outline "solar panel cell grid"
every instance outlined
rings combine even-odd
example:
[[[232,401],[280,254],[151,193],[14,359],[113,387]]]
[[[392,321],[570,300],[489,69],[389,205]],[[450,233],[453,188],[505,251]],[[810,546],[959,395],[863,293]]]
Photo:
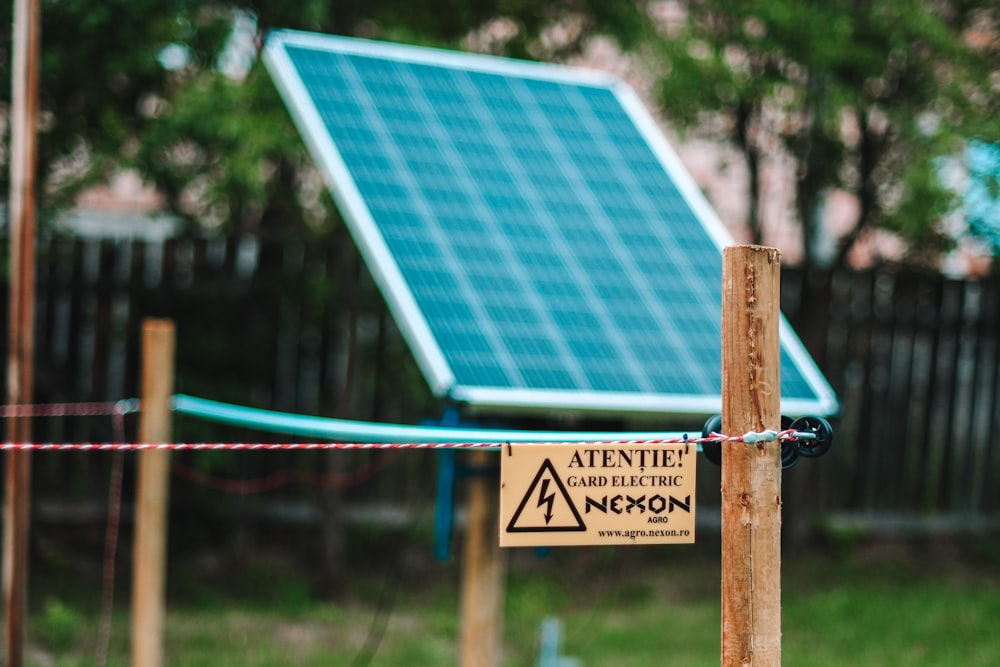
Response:
[[[697,192],[674,169],[675,160],[616,80],[570,70],[303,33],[279,32],[268,39],[268,63],[320,164],[326,169],[343,212],[432,385],[460,399],[496,405],[628,410],[630,401],[643,410],[717,411],[720,387],[721,256],[717,221],[707,221]],[[789,329],[784,340],[782,394],[804,405],[834,406],[832,394]]]

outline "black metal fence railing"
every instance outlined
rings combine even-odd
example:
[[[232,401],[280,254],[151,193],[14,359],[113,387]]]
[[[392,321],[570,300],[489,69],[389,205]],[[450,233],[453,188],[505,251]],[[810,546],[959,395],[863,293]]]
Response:
[[[206,239],[177,239],[161,242],[42,237],[37,248],[36,402],[116,400],[137,395],[139,331],[143,317],[170,317],[178,324],[177,391],[261,407],[314,414],[413,423],[436,410],[417,369],[349,239],[340,234],[317,242],[260,239],[247,235]],[[823,271],[785,268],[782,277],[782,309],[840,397],[842,412],[832,420],[836,431],[834,450],[818,464],[798,467],[789,473],[786,494],[809,494],[808,508],[820,512],[866,512],[992,516],[1000,515],[1000,461],[992,441],[1000,423],[1000,279],[962,281],[915,270]],[[36,423],[36,440],[91,441],[110,437],[110,424],[69,417]],[[367,486],[365,494],[394,496],[433,475],[433,462],[408,462],[402,471]],[[245,439],[247,434],[215,431],[210,424],[180,423],[179,438],[221,440]],[[243,476],[281,464],[249,455],[249,459],[201,464],[233,468]],[[80,475],[84,465],[40,461],[43,476]],[[0,299],[6,300],[6,285],[0,285]]]

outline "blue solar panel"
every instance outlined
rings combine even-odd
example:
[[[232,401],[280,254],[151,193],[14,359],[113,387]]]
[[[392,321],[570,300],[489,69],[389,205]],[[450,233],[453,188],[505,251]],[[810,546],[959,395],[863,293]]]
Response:
[[[284,30],[269,36],[266,61],[396,318],[435,393],[480,406],[560,408],[622,412],[709,413],[720,411],[721,246],[732,242],[631,90],[614,78],[588,70]],[[832,411],[836,405],[832,392],[790,329],[782,324],[782,403],[791,414]]]

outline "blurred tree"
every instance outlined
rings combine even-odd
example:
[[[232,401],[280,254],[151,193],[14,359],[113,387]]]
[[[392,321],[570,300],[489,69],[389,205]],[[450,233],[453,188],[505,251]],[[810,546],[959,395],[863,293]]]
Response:
[[[935,174],[935,157],[961,154],[964,138],[998,141],[998,9],[989,0],[837,0],[820,2],[793,0],[482,0],[432,0],[421,4],[400,0],[273,1],[222,2],[206,0],[48,0],[43,3],[41,183],[46,211],[65,207],[80,188],[105,180],[118,169],[134,168],[165,194],[170,208],[200,226],[291,231],[328,228],[335,216],[322,183],[256,55],[267,29],[285,27],[453,47],[478,33],[476,48],[518,57],[560,60],[577,52],[595,32],[613,35],[625,49],[636,47],[662,85],[660,99],[666,112],[690,132],[708,133],[732,143],[744,156],[750,177],[748,226],[760,241],[760,161],[780,145],[796,162],[795,216],[801,224],[805,255],[813,262],[825,193],[839,188],[853,192],[861,206],[853,225],[826,261],[840,264],[863,231],[881,226],[907,237],[916,249],[938,250],[950,241],[939,223],[955,198]],[[0,77],[9,82],[10,30],[0,42]],[[11,5],[2,5],[0,20],[9,27]],[[10,99],[5,85],[0,103]]]
[[[502,17],[510,28],[491,44],[509,56],[538,57],[540,35],[550,26],[571,18],[578,30],[563,49],[572,50],[595,30],[609,30],[621,36],[636,34],[644,19],[633,4],[591,0],[432,0],[418,4],[407,0],[331,0],[222,2],[207,0],[45,0],[42,23],[40,178],[45,212],[65,208],[81,188],[106,181],[121,168],[134,168],[166,197],[169,209],[200,226],[292,232],[328,228],[335,216],[322,183],[257,55],[267,29],[293,28],[455,48],[468,35]],[[9,103],[11,3],[1,4],[0,25],[8,26],[0,40],[0,77],[7,83],[0,94],[0,103]]]
[[[102,179],[127,155],[135,152],[136,138],[147,120],[137,112],[151,93],[165,89],[170,74],[158,61],[164,45],[187,38],[192,41],[192,49],[202,51],[227,28],[219,23],[196,33],[189,28],[194,17],[190,8],[181,2],[88,2],[84,0],[67,0],[42,3],[42,38],[39,91],[40,101],[39,172],[44,205],[63,206],[80,188]],[[5,28],[0,39],[0,75],[3,106],[10,101],[10,78],[12,3],[0,3],[0,24]],[[0,177],[6,180],[9,176],[5,168]]]
[[[955,193],[944,185],[937,171],[937,157],[961,154],[964,140],[982,135],[996,141],[1000,63],[1000,18],[994,1],[962,0],[931,3],[920,0],[754,0],[694,0],[672,3],[684,19],[663,32],[656,43],[661,85],[660,99],[669,116],[695,132],[706,132],[731,143],[742,153],[749,172],[749,226],[756,242],[762,240],[759,213],[761,156],[778,149],[786,150],[795,163],[795,215],[801,226],[805,261],[842,265],[857,240],[866,230],[882,227],[906,238],[913,256],[936,255],[954,241],[942,225],[955,204]],[[821,259],[817,242],[825,193],[837,189],[853,193],[860,205],[853,225]]]

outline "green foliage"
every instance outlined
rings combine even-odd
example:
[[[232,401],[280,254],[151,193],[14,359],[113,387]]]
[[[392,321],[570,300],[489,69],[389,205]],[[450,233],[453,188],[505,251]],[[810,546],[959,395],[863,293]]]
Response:
[[[85,621],[84,616],[77,610],[58,598],[50,597],[45,601],[44,609],[37,622],[37,631],[41,640],[49,650],[58,653],[66,653],[73,649],[79,640]]]
[[[926,4],[921,0],[882,1],[714,0],[674,3],[683,18],[667,28],[650,21],[649,2],[610,0],[436,0],[420,4],[407,0],[273,2],[51,0],[43,2],[42,28],[40,172],[45,211],[65,207],[79,190],[123,168],[134,168],[166,195],[169,207],[195,224],[289,233],[329,230],[338,221],[322,183],[267,75],[251,52],[246,75],[225,74],[219,66],[237,24],[251,31],[257,47],[271,28],[295,28],[455,48],[472,32],[500,17],[515,28],[490,49],[517,57],[561,59],[579,51],[589,37],[600,32],[641,53],[660,78],[663,110],[690,131],[709,132],[735,144],[754,171],[769,150],[765,136],[778,139],[797,164],[796,206],[808,253],[825,191],[837,188],[855,193],[862,205],[854,230],[843,238],[840,259],[864,229],[882,227],[902,234],[922,256],[946,248],[951,241],[941,226],[949,195],[933,177],[932,160],[961,153],[961,140],[974,136],[991,143],[1000,139],[995,81],[998,65],[995,41],[969,39],[996,29],[994,6],[985,0]],[[0,41],[0,80],[9,81],[10,39]],[[541,37],[553,25],[574,26],[562,44]],[[10,27],[10,2],[0,8],[1,24]],[[748,223],[759,225],[753,210]],[[10,99],[4,87],[0,102]]]
[[[467,35],[500,16],[517,27],[499,47],[503,53],[524,57],[544,55],[538,36],[544,29],[569,17],[581,20],[582,29],[566,50],[573,51],[594,31],[611,31],[627,41],[645,27],[641,3],[592,0],[488,0],[477,2],[446,0],[418,3],[407,0],[354,0],[287,2],[268,0],[229,3],[206,0],[106,0],[47,0],[42,4],[40,98],[42,113],[39,156],[40,189],[46,214],[68,207],[81,188],[105,181],[122,168],[133,168],[165,195],[170,208],[196,225],[292,233],[329,229],[337,220],[320,178],[255,52],[242,53],[250,68],[249,73],[222,71],[222,58],[233,55],[233,36],[252,41],[251,49],[259,49],[268,29],[287,28],[370,37],[457,48]],[[0,39],[0,80],[10,81],[10,39]],[[0,8],[0,22],[9,28],[12,2]],[[0,104],[9,101],[10,90],[0,91]]]
[[[995,555],[968,560],[959,543],[944,544],[856,544],[849,556],[803,550],[784,554],[782,568],[782,654],[784,664],[820,667],[830,665],[933,667],[940,665],[994,666],[1000,656],[1000,641],[994,628],[1000,609]],[[197,583],[212,592],[202,601],[188,597],[168,605],[165,629],[166,664],[263,666],[268,665],[326,666],[354,664],[428,666],[454,663],[459,624],[458,578],[452,569],[439,566],[419,573],[402,564],[402,571],[351,576],[351,600],[334,606],[302,593],[309,576],[302,569],[272,563],[239,570],[228,568]],[[662,664],[707,665],[719,662],[720,634],[719,543],[714,542],[685,547],[649,550],[646,564],[634,548],[627,548],[613,564],[593,549],[556,550],[548,559],[526,561],[524,551],[514,551],[506,581],[503,665],[511,667],[536,664],[540,622],[552,616],[563,622],[562,654],[580,659],[586,665],[649,667]],[[29,619],[29,638],[40,657],[31,665],[56,664],[63,667],[92,665],[98,615],[92,597],[57,598],[51,577],[38,577],[37,588],[50,601]],[[109,665],[127,665],[129,620],[123,605],[113,624]],[[192,584],[172,561],[169,590]],[[385,603],[384,588],[394,586],[391,603]],[[83,578],[97,587],[97,572]]]
[[[935,182],[930,165],[936,157],[961,154],[962,139],[1000,140],[998,105],[995,7],[985,0],[927,3],[920,0],[811,0],[707,0],[672,3],[683,14],[680,23],[664,27],[651,20],[650,2],[613,0],[436,0],[419,4],[406,0],[218,3],[204,0],[107,0],[47,0],[42,11],[40,182],[46,211],[66,207],[79,190],[123,168],[134,168],[166,195],[169,207],[196,225],[288,233],[330,229],[338,221],[323,184],[255,52],[270,28],[293,28],[453,47],[497,18],[513,28],[487,47],[503,55],[560,60],[579,51],[592,35],[605,33],[639,54],[660,82],[663,109],[688,131],[707,132],[735,144],[755,172],[776,138],[796,163],[796,208],[808,251],[825,191],[840,188],[856,194],[862,206],[853,231],[843,237],[840,259],[864,229],[881,227],[902,233],[919,252],[946,247],[941,220],[948,194]],[[253,41],[246,72],[224,72],[219,63],[231,51],[234,24]],[[0,78],[9,81],[10,40],[0,40]],[[548,29],[566,25],[563,41],[542,38]],[[9,27],[10,3],[0,8],[0,19]],[[754,209],[748,223],[759,225]]]
[[[955,244],[954,239],[948,236],[940,226],[927,223],[930,221],[943,221],[955,207],[957,199],[954,192],[944,186],[935,160],[916,161],[907,166],[902,173],[901,199],[891,212],[885,214],[882,226],[909,241],[911,247],[918,250],[923,249],[935,253],[951,249]]]
[[[330,216],[323,199],[302,200],[295,182],[296,173],[307,161],[305,150],[270,80],[258,64],[244,81],[236,81],[215,70],[207,70],[196,74],[175,92],[168,106],[139,138],[137,155],[129,163],[142,171],[165,192],[177,212],[202,225],[256,227],[265,219],[276,225],[281,221],[301,220],[310,206],[313,218],[324,219]]]
[[[797,165],[796,207],[808,254],[818,221],[814,214],[826,190],[841,189],[854,193],[862,205],[853,230],[843,238],[836,259],[840,262],[863,230],[880,227],[901,233],[918,255],[936,254],[951,244],[942,225],[954,198],[934,172],[935,159],[961,153],[961,140],[973,136],[996,136],[996,95],[986,82],[998,75],[996,49],[970,40],[972,32],[998,30],[990,18],[991,3],[975,1],[928,4],[919,0],[888,2],[883,0],[804,2],[797,0],[759,0],[752,2],[708,1],[685,3],[685,24],[658,43],[661,56],[661,101],[668,114],[681,124],[732,143],[744,154],[751,171],[758,170],[760,157],[769,151],[769,136],[780,140]],[[751,227],[757,212],[751,211]]]
[[[986,619],[1000,611],[995,589],[943,585],[939,582],[918,580],[903,584],[848,583],[838,588],[830,588],[805,596],[792,596],[783,606],[786,637],[791,636],[782,655],[789,664],[820,667],[833,664],[924,665],[976,665],[984,667],[994,664],[1000,654],[1000,647],[993,641],[980,643],[976,640],[990,633]]]

